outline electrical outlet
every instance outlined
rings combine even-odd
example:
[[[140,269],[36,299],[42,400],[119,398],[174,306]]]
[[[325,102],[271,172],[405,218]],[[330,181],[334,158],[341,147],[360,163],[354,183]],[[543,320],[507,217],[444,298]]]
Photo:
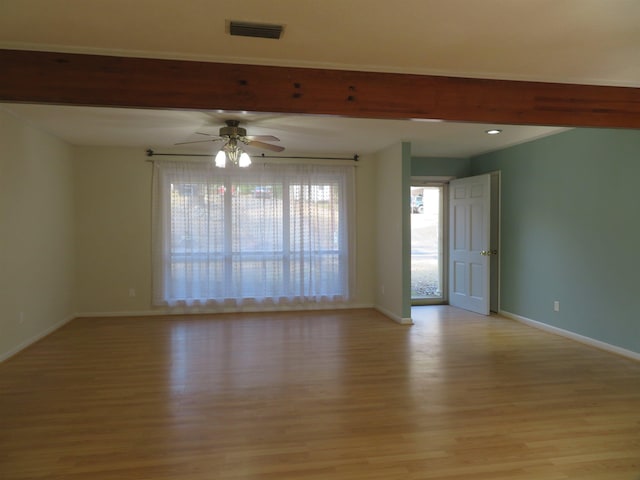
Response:
[[[19,314],[19,323],[23,323],[24,321],[24,312],[21,311]]]
[[[554,301],[553,305],[553,309],[555,312],[559,312],[560,310],[560,302],[558,301]]]
[[[136,295],[136,290],[134,288],[130,288],[129,291],[129,297],[135,297]]]
[[[384,295],[385,293],[385,289],[384,285],[381,285],[381,294]]]

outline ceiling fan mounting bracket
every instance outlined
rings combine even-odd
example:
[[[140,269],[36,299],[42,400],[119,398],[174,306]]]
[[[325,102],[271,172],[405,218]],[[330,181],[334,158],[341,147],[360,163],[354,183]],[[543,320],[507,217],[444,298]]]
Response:
[[[226,120],[226,127],[220,128],[219,135],[222,137],[237,138],[242,137],[246,137],[246,133],[247,133],[245,128],[239,127],[239,120]]]

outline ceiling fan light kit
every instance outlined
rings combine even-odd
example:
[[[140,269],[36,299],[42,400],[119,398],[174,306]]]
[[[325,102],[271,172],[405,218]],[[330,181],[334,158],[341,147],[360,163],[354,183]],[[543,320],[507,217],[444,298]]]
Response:
[[[216,167],[222,168],[226,168],[227,161],[233,165],[238,167],[245,168],[251,165],[251,159],[249,155],[237,146],[237,142],[232,138],[221,150],[219,150],[214,159],[214,163]]]

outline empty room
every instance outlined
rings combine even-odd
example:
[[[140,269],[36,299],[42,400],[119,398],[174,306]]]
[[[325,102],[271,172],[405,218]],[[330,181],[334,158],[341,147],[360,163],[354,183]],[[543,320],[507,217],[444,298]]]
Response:
[[[629,1],[438,2],[410,0],[391,7],[380,2],[279,2],[7,0],[0,9],[0,444],[0,478],[12,479],[496,479],[640,479],[640,299],[635,291],[640,266],[637,185],[640,170],[639,5]]]

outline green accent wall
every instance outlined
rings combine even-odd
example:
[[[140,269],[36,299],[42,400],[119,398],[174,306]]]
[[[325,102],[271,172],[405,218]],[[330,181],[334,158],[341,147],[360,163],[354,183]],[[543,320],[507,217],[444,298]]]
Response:
[[[458,178],[469,176],[471,171],[471,160],[468,158],[449,158],[427,157],[415,157],[411,159],[411,176],[452,176]]]
[[[640,351],[640,235],[640,130],[576,129],[470,159],[472,175],[501,170],[501,310],[515,314],[635,352]],[[560,301],[560,312],[553,312],[553,301]]]

